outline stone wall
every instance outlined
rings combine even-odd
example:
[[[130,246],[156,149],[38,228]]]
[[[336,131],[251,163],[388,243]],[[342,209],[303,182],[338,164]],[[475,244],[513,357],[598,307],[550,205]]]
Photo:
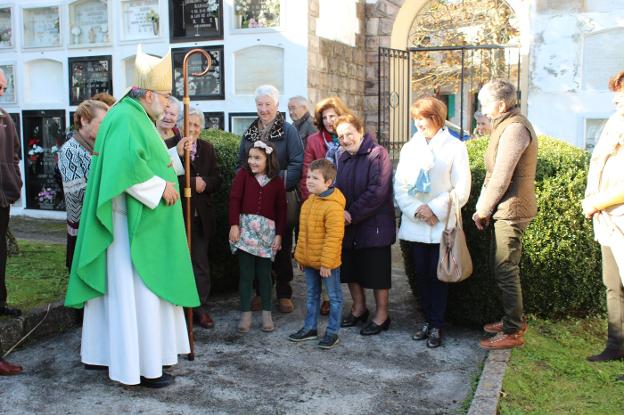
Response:
[[[308,97],[313,105],[321,99],[335,95],[344,100],[346,104],[360,116],[366,117],[364,95],[366,67],[365,54],[365,30],[364,26],[365,12],[364,2],[359,0],[357,6],[357,18],[360,24],[360,30],[355,39],[355,47],[336,41],[330,40],[320,37],[316,33],[316,26],[319,15],[319,0],[309,0],[308,75]]]

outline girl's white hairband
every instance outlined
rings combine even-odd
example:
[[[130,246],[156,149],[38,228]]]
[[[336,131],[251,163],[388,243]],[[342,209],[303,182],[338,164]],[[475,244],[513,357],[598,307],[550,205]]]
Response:
[[[269,155],[273,152],[273,148],[261,141],[255,141],[253,147],[258,148],[263,148],[265,151],[267,155]]]

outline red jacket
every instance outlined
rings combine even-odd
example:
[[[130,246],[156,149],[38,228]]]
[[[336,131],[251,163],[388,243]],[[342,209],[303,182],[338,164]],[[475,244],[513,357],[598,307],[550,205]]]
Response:
[[[273,179],[262,188],[253,174],[246,169],[240,168],[235,176],[231,186],[229,201],[229,225],[240,225],[239,220],[239,214],[253,214],[260,215],[274,221],[276,225],[276,231],[278,235],[283,236],[286,222],[286,196],[283,179],[280,176]]]
[[[304,158],[301,178],[299,184],[302,197],[302,202],[306,200],[309,196],[306,184],[307,174],[309,166],[314,160],[325,158],[327,151],[327,147],[325,143],[325,139],[322,134],[324,129],[308,136],[304,153]]]

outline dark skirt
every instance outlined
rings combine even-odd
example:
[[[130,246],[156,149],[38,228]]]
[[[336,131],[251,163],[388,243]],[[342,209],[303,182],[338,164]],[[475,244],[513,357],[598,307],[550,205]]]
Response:
[[[391,246],[379,247],[359,249],[343,249],[342,254],[342,263],[340,277],[342,283],[357,283],[364,288],[371,289],[391,289]]]

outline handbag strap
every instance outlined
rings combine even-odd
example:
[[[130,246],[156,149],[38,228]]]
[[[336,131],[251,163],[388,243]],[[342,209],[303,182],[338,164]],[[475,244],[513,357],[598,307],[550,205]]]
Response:
[[[456,226],[460,226],[463,230],[463,226],[461,214],[454,187],[449,193],[449,203],[447,211],[447,215],[445,223],[445,230],[448,230],[448,226],[452,207],[454,206],[455,208]]]

